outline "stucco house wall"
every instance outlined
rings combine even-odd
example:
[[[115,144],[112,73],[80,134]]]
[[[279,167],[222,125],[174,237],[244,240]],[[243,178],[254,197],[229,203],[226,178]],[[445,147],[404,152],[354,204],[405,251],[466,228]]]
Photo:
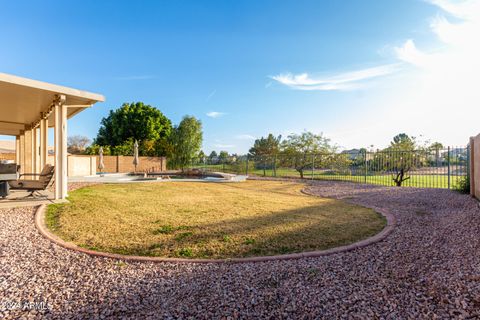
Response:
[[[480,134],[475,137],[472,137],[470,141],[471,155],[470,171],[471,179],[471,194],[480,200]]]

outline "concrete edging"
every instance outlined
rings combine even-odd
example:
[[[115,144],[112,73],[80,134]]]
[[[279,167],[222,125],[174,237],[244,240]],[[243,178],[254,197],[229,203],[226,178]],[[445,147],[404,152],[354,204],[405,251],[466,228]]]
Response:
[[[390,212],[383,210],[374,210],[386,218],[387,223],[383,230],[377,234],[366,239],[347,245],[324,250],[306,252],[271,256],[250,257],[244,258],[218,259],[196,259],[170,258],[139,256],[124,255],[95,251],[80,247],[70,242],[67,242],[50,232],[45,224],[45,219],[46,205],[42,204],[37,209],[35,213],[35,224],[39,232],[46,238],[52,242],[64,248],[93,256],[116,259],[134,262],[170,262],[193,263],[235,263],[258,262],[263,262],[294,259],[325,256],[333,254],[345,252],[364,247],[384,240],[393,230],[396,224],[396,219]],[[304,192],[305,194],[315,196],[308,193]]]

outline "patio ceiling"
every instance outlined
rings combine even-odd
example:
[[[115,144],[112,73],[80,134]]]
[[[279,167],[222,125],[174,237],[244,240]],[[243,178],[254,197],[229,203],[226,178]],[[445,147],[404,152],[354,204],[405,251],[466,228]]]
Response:
[[[42,112],[48,112],[51,105],[58,95],[62,95],[66,98],[64,103],[67,107],[67,118],[70,118],[81,111],[97,102],[102,102],[106,100],[102,95],[79,90],[7,74],[0,72],[0,134],[5,135],[18,135],[24,130],[40,119]],[[48,123],[49,127],[54,126],[54,118],[51,114],[48,119]]]

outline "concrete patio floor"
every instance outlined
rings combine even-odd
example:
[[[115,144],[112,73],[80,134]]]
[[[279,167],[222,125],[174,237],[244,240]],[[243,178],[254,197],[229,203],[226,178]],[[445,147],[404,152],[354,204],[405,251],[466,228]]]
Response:
[[[56,200],[53,192],[48,190],[40,192],[41,195],[46,197],[40,197],[36,198],[26,197],[30,194],[25,191],[18,191],[10,191],[10,194],[5,198],[0,198],[0,209],[37,206],[43,204],[48,204],[65,202],[67,200]]]

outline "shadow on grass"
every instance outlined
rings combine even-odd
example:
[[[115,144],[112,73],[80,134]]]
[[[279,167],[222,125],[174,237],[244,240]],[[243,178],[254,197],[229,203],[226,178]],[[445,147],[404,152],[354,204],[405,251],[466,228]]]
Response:
[[[112,246],[103,250],[117,253],[155,256],[197,258],[227,258],[282,254],[306,251],[321,250],[352,243],[369,237],[381,231],[385,225],[385,219],[380,215],[372,210],[348,204],[342,204],[339,208],[339,201],[326,201],[325,203],[317,205],[256,215],[252,217],[233,218],[211,223],[204,223],[190,226],[158,225],[151,231],[159,239],[142,247],[118,248]],[[92,243],[92,247],[101,250],[98,246]],[[169,230],[161,233],[157,230]]]

